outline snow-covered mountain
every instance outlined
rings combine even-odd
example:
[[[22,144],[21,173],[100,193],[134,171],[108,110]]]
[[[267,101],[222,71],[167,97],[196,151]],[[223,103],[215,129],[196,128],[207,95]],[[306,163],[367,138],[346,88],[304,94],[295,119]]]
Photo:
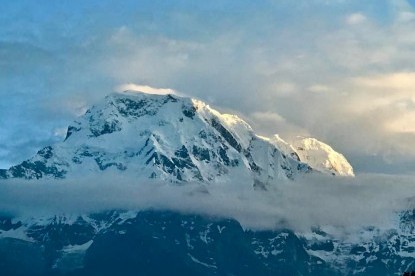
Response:
[[[274,135],[269,141],[280,149],[284,153],[299,161],[306,163],[315,170],[328,174],[344,176],[354,176],[353,168],[344,156],[336,151],[330,146],[314,138],[309,138],[298,136],[289,143],[280,138],[279,135]]]
[[[131,92],[109,94],[103,101],[91,108],[68,128],[67,135],[64,141],[40,150],[36,156],[7,170],[0,171],[2,178],[41,178],[45,177],[60,178],[106,171],[131,172],[140,177],[161,179],[173,182],[192,181],[225,182],[235,178],[236,176],[251,179],[256,186],[264,187],[280,179],[293,179],[296,175],[311,172],[311,167],[291,154],[285,154],[278,146],[267,139],[256,135],[246,122],[234,115],[222,114],[198,100],[170,95],[159,95]]]
[[[254,231],[242,228],[239,222],[232,219],[223,219],[161,211],[124,212],[114,211],[78,216],[64,216],[42,217],[35,219],[24,219],[0,217],[0,275],[7,275],[179,275],[319,275],[398,275],[415,270],[415,210],[401,213],[396,229],[384,231],[368,227],[356,234],[344,239],[332,234],[332,229],[328,227],[316,228],[306,234],[293,232],[287,229]]]
[[[4,214],[0,209],[0,275],[137,275],[162,275],[166,274],[189,275],[398,275],[415,269],[415,211],[412,205],[407,210],[397,214],[396,223],[390,228],[363,227],[345,238],[337,233],[336,227],[326,225],[304,232],[286,229],[284,221],[278,221],[274,230],[256,230],[244,229],[240,222],[229,218],[161,210],[153,206],[156,210],[112,210],[95,213],[75,214],[32,215]],[[270,138],[258,136],[246,122],[234,115],[222,114],[198,100],[170,95],[155,95],[133,92],[111,94],[90,109],[69,127],[64,141],[44,148],[32,158],[7,170],[0,170],[0,178],[56,179],[98,174],[109,172],[125,173],[138,179],[159,179],[163,183],[205,182],[212,183],[228,183],[240,179],[260,190],[250,190],[260,202],[270,200],[260,195],[278,191],[278,189],[262,190],[281,181],[316,172],[353,177],[353,169],[343,155],[316,139],[299,137],[290,144],[276,135]],[[192,190],[182,195],[191,197],[197,192],[213,197],[218,195],[211,190]],[[165,186],[177,190],[179,186]],[[229,187],[222,184],[213,187]],[[38,184],[41,193],[43,188]]]

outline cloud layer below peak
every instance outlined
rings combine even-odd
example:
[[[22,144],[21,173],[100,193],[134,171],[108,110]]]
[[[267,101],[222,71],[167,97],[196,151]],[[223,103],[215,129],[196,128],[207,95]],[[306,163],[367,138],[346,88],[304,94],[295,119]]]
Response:
[[[373,226],[385,229],[396,227],[396,222],[400,211],[407,210],[414,207],[415,184],[412,178],[381,175],[361,175],[354,178],[339,178],[327,176],[310,175],[296,181],[279,182],[267,191],[253,190],[252,184],[243,179],[237,179],[233,182],[217,184],[188,183],[180,186],[116,174],[105,173],[101,176],[87,177],[68,180],[37,180],[33,181],[9,180],[0,182],[0,208],[1,212],[23,217],[64,214],[69,215],[85,214],[113,209],[132,210],[158,209],[200,214],[237,219],[245,227],[255,229],[269,229],[288,228],[298,231],[309,231],[311,227],[324,226],[336,227],[342,233],[360,230],[364,227]]]

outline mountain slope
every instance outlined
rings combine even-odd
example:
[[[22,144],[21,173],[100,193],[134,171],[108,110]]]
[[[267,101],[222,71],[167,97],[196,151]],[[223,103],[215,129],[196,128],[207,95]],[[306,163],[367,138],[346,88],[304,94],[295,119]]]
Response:
[[[289,156],[297,161],[306,163],[313,169],[322,173],[343,176],[353,177],[354,175],[353,168],[344,156],[336,151],[328,145],[314,138],[307,138],[298,136],[289,143],[284,140],[277,134],[270,138],[271,139],[265,138],[287,156]]]
[[[255,231],[244,229],[236,220],[162,211],[123,212],[115,211],[79,216],[58,216],[38,218],[34,220],[0,217],[0,275],[163,275],[167,274],[190,275],[401,275],[406,271],[415,270],[414,251],[415,246],[414,227],[414,210],[402,213],[396,229],[381,231],[371,228],[363,229],[357,234],[341,240],[326,232],[324,228],[316,229],[307,234],[296,233],[288,229]],[[18,251],[20,255],[10,254]]]
[[[298,155],[300,160],[310,165],[314,169],[318,171],[335,175],[346,176],[354,176],[353,168],[343,155],[337,152],[330,146],[314,138],[298,137],[292,141],[293,148]]]
[[[221,114],[201,101],[170,95],[155,95],[133,92],[111,94],[90,109],[69,127],[65,141],[42,149],[32,158],[7,170],[0,171],[0,178],[40,178],[44,177],[63,178],[70,176],[97,173],[102,171],[131,172],[140,177],[167,180],[172,182],[195,181],[226,182],[237,177],[252,179],[255,186],[263,187],[279,179],[292,179],[296,175],[311,171],[309,166],[283,153],[274,145],[267,140],[257,136],[246,122],[234,115]]]

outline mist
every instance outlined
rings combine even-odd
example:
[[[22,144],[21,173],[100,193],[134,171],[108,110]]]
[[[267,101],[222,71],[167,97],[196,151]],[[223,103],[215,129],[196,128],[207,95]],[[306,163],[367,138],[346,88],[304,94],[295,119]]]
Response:
[[[29,217],[59,215],[76,215],[94,213],[109,210],[170,210],[188,214],[198,214],[217,217],[237,219],[244,228],[262,230],[287,228],[297,231],[306,231],[313,227],[324,226],[332,226],[346,232],[370,226],[386,229],[393,226],[400,211],[414,208],[415,182],[412,177],[380,175],[359,175],[355,178],[342,178],[319,175],[308,175],[294,181],[281,181],[272,185],[266,190],[253,190],[250,182],[246,180],[236,180],[231,184],[205,184],[197,183],[175,184],[157,181],[141,180],[132,176],[106,174],[98,177],[89,177],[67,180],[1,180],[0,185],[0,213],[20,217]]]

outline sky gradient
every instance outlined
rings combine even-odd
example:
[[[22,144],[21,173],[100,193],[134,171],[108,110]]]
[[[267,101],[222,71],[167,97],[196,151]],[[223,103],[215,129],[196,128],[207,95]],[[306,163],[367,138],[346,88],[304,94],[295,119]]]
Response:
[[[41,147],[62,139],[66,126],[92,104],[121,85],[130,83],[173,89],[200,99],[225,112],[236,113],[248,121],[259,134],[270,135],[278,133],[285,139],[297,135],[313,136],[331,145],[347,157],[357,172],[379,172],[399,174],[414,174],[415,168],[415,1],[397,0],[338,0],[290,1],[286,0],[234,1],[192,1],[188,0],[154,1],[77,0],[61,1],[3,0],[0,17],[0,167],[7,167],[30,157]]]

